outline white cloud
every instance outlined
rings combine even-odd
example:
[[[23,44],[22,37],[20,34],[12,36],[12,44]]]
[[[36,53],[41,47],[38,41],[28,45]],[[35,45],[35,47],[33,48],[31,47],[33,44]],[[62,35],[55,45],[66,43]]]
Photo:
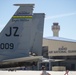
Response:
[[[45,18],[46,20],[59,18],[66,17],[74,15],[76,15],[76,11],[75,13],[70,13],[58,15],[52,16],[48,16]]]

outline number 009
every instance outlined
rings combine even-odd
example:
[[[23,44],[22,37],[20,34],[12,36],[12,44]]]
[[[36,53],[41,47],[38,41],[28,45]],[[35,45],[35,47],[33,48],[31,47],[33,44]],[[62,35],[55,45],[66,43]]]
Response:
[[[0,49],[13,49],[14,48],[14,44],[12,43],[0,43]]]

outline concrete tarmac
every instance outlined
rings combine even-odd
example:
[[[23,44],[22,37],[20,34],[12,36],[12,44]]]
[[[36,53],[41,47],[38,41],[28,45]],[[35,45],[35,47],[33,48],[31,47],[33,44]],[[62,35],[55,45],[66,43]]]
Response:
[[[30,71],[26,70],[28,71],[25,70],[23,71],[0,71],[0,75],[41,75],[42,71]],[[46,71],[52,75],[64,75],[65,73],[65,71]],[[68,75],[76,75],[76,71],[69,71]]]

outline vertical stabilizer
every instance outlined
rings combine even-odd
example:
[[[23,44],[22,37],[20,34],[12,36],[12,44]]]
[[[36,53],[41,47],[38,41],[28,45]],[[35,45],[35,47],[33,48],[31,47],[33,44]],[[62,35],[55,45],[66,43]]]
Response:
[[[32,33],[31,37],[32,36],[31,40],[32,38],[31,43],[32,41],[31,45],[31,49],[30,49],[32,53],[35,53],[37,55],[42,55],[42,43],[43,35],[44,21],[45,14],[43,13],[34,13],[33,18],[32,32]]]
[[[29,52],[35,53],[37,55],[41,55],[42,53],[42,46],[43,32],[44,22],[44,18],[45,14],[43,13],[34,13],[33,15],[33,8],[34,4],[14,4],[15,6],[19,6],[18,10],[17,10],[10,20],[1,32],[0,37],[0,61],[8,59],[11,59],[23,57],[27,57],[29,56]]]
[[[33,13],[31,12],[33,12],[33,8],[34,4],[15,4],[15,6],[19,6],[18,10],[17,10],[10,20],[7,24],[2,31],[0,35],[0,60],[14,58],[25,56],[28,56],[29,55],[30,45],[31,27],[30,27],[32,24],[32,17]]]

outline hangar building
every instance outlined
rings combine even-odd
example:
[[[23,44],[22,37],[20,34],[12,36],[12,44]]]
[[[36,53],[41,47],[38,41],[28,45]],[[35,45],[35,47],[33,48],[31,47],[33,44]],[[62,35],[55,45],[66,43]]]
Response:
[[[69,39],[65,38],[59,37],[59,33],[60,27],[58,23],[53,23],[52,28],[53,33],[53,37],[49,37],[43,38],[43,46],[42,53],[44,57],[47,57],[55,59],[63,60],[64,61],[52,62],[51,61],[51,66],[52,64],[51,70],[52,68],[53,67],[58,66],[64,66],[66,69],[71,70],[76,70],[76,40]]]

